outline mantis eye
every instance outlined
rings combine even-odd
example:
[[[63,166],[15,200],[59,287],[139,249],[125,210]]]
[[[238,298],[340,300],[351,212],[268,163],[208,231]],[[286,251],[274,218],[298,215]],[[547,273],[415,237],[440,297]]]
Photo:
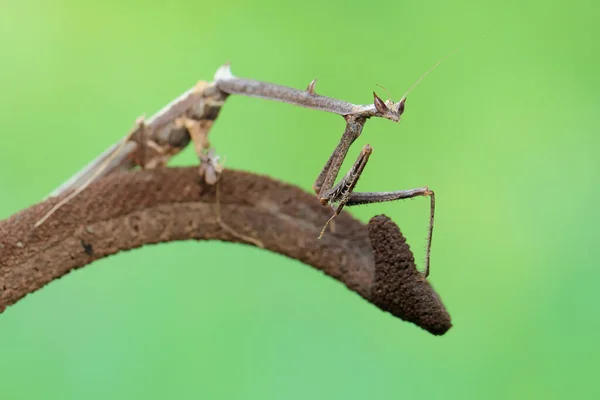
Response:
[[[389,110],[388,108],[381,98],[378,97],[375,92],[373,92],[374,100],[374,104],[376,108],[379,113],[384,114]]]
[[[399,115],[402,115],[405,109],[405,105],[406,99],[405,97],[400,103],[398,107],[398,111]]]

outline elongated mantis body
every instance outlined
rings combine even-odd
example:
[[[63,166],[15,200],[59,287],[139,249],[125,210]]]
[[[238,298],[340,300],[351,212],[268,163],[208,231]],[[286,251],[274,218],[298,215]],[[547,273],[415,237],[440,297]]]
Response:
[[[339,142],[314,182],[313,188],[320,202],[324,205],[330,204],[335,212],[325,223],[319,239],[324,233],[329,223],[347,206],[399,200],[421,196],[430,197],[430,215],[424,271],[425,276],[429,275],[430,253],[434,222],[435,199],[434,192],[427,187],[386,192],[355,192],[354,189],[372,153],[372,148],[368,144],[363,147],[352,167],[336,185],[335,181],[351,146],[360,135],[368,119],[376,117],[399,122],[405,109],[406,93],[399,102],[384,101],[373,92],[373,102],[365,105],[357,105],[341,100],[317,94],[315,90],[316,79],[312,81],[305,90],[301,90],[266,82],[236,77],[231,72],[230,65],[226,64],[218,69],[212,82],[200,82],[177,98],[147,120],[140,118],[131,132],[53,192],[51,197],[70,191],[70,195],[46,214],[35,226],[41,225],[55,211],[87,187],[94,180],[117,171],[131,169],[137,166],[144,168],[154,168],[166,165],[172,156],[176,155],[192,141],[200,161],[199,173],[208,184],[216,184],[222,169],[208,142],[208,134],[228,95],[240,95],[283,102],[298,106],[341,115],[347,124]],[[413,85],[407,94],[434,68],[439,64],[441,59]]]

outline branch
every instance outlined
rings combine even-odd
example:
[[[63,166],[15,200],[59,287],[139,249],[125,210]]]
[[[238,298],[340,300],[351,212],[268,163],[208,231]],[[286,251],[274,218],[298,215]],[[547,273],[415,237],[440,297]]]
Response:
[[[65,205],[41,226],[32,228],[40,217],[67,194],[46,200],[0,222],[0,311],[55,279],[104,257],[148,244],[181,240],[219,240],[238,242],[249,236],[263,244],[266,249],[301,261],[326,273],[381,309],[419,326],[436,335],[444,334],[451,326],[450,318],[442,303],[425,278],[415,267],[413,255],[396,225],[385,216],[374,217],[366,226],[343,212],[335,221],[335,230],[317,241],[319,232],[330,211],[321,205],[315,197],[294,186],[270,178],[239,171],[225,170],[217,187],[199,182],[197,168],[164,168],[134,172],[118,172],[97,180],[78,196]],[[220,190],[220,219],[216,213],[216,188]]]

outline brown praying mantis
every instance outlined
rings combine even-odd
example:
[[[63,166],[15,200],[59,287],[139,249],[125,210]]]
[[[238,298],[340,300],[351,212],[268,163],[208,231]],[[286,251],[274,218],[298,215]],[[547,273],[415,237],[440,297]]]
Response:
[[[435,200],[434,192],[426,186],[413,189],[384,192],[353,192],[372,152],[371,145],[364,145],[355,162],[342,179],[336,184],[338,174],[351,146],[360,135],[367,120],[373,116],[399,122],[405,108],[406,96],[425,76],[441,63],[443,58],[423,74],[398,102],[384,101],[373,91],[373,104],[359,105],[317,94],[315,90],[316,79],[312,81],[304,91],[267,82],[234,77],[228,63],[218,69],[212,83],[201,81],[147,120],[139,118],[134,129],[118,143],[114,145],[53,192],[50,196],[57,196],[66,192],[71,192],[36,222],[36,227],[42,224],[58,209],[82,191],[94,180],[119,170],[126,170],[139,166],[143,168],[154,168],[166,165],[170,159],[192,141],[200,161],[199,174],[209,184],[217,184],[222,167],[208,140],[208,133],[228,95],[241,95],[272,100],[341,115],[345,120],[346,126],[341,139],[316,179],[313,188],[320,202],[333,208],[333,215],[325,222],[319,238],[323,235],[329,223],[347,206],[393,201],[421,196],[430,197],[430,212],[424,270],[425,278],[429,274],[431,246],[434,222]]]

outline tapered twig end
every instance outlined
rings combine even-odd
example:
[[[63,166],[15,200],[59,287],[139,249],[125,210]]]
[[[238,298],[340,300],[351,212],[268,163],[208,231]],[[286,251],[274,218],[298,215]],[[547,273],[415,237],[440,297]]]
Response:
[[[398,227],[391,219],[383,215],[379,215],[372,218],[369,223],[369,238],[372,246],[375,265],[375,276],[369,300],[383,310],[388,312],[397,317],[413,323],[435,335],[443,335],[452,327],[451,318],[441,300],[424,276],[416,268],[413,255]]]

